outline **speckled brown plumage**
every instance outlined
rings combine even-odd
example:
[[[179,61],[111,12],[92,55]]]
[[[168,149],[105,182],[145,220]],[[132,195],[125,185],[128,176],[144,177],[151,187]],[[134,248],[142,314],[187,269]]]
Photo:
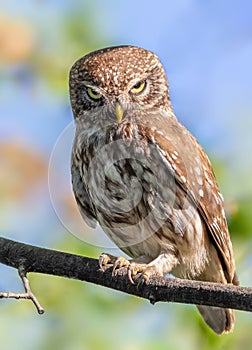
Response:
[[[72,154],[72,179],[75,196],[84,220],[93,228],[97,221],[109,237],[127,254],[134,259],[129,261],[121,257],[117,259],[105,254],[101,258],[101,266],[109,261],[114,262],[114,269],[127,265],[131,276],[140,272],[144,278],[171,273],[175,276],[223,283],[236,283],[234,257],[223,206],[223,201],[208,157],[192,135],[178,122],[172,110],[165,71],[156,55],[149,51],[136,47],[122,46],[109,48],[94,52],[79,59],[73,66],[70,73],[70,97],[76,125],[76,132]],[[218,334],[231,331],[234,325],[234,316],[232,310],[198,306],[199,310],[208,325]]]

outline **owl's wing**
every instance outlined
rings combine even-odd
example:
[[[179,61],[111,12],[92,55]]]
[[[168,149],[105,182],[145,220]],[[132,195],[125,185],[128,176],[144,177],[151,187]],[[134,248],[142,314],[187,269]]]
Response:
[[[155,130],[153,135],[153,130],[149,129],[149,140],[155,141],[156,146],[160,148],[168,161],[169,167],[175,178],[176,182],[187,196],[197,208],[204,221],[221,260],[228,282],[232,282],[235,272],[235,266],[231,241],[224,211],[223,198],[219,191],[215,176],[213,172],[211,164],[207,156],[202,148],[191,134],[177,121],[175,117],[169,117],[168,126],[158,130],[164,130],[161,132]]]
[[[96,218],[87,192],[83,181],[80,175],[79,170],[75,165],[73,161],[72,162],[71,170],[72,176],[72,184],[75,197],[77,203],[81,214],[83,218],[87,225],[93,228],[95,228],[97,224]]]

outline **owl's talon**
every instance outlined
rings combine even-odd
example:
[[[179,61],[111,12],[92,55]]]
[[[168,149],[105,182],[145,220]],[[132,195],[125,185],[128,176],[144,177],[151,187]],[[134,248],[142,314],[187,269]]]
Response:
[[[102,253],[99,258],[99,266],[101,270],[102,271],[104,272],[105,271],[107,266],[110,265],[114,264],[114,263],[117,259],[117,258],[109,254],[103,253]]]
[[[113,263],[112,276],[115,276],[116,274],[116,272],[121,266],[120,260],[116,260],[114,264]]]
[[[127,269],[130,265],[130,264],[129,260],[122,256],[119,256],[114,263],[112,272],[112,276],[115,276],[116,275],[116,271],[121,268],[123,267],[127,267]]]
[[[102,272],[103,271],[104,272],[105,271],[107,267],[109,267],[113,266],[112,272],[112,276],[114,276],[116,275],[116,271],[121,268],[124,267],[128,268],[130,266],[130,262],[126,258],[122,256],[116,257],[112,255],[104,253],[102,253],[99,258],[99,266]]]
[[[136,286],[137,290],[139,290],[148,279],[146,279],[146,278],[142,273],[141,275],[137,277]]]
[[[138,264],[133,262],[129,267],[128,271],[128,275],[129,281],[133,284],[135,284],[133,277],[136,276],[139,278],[142,276],[144,276],[144,272],[146,268],[146,264]],[[140,275],[138,276],[136,275]]]
[[[135,283],[132,277],[133,275],[132,276],[132,271],[129,267],[128,272],[128,278],[131,284],[135,284]]]
[[[154,267],[156,266],[151,266],[147,264],[142,264],[132,263],[134,264],[130,265],[128,272],[128,276],[129,280],[132,284],[135,284],[135,282],[133,279],[134,276],[136,276],[135,280],[137,279],[138,280],[137,284],[137,288],[141,287],[144,283],[148,281],[152,276],[163,276],[163,274]]]

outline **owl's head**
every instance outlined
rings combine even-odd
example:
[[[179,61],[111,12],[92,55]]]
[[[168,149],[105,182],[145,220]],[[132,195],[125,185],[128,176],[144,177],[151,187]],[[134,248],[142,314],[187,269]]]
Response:
[[[78,60],[71,68],[69,81],[71,102],[75,118],[85,115],[85,111],[90,111],[103,106],[108,107],[110,111],[114,110],[114,117],[121,121],[125,110],[131,106],[158,108],[166,111],[170,108],[170,104],[167,79],[163,66],[157,56],[153,53],[144,49],[132,46],[119,46],[117,47],[111,47],[92,52]]]

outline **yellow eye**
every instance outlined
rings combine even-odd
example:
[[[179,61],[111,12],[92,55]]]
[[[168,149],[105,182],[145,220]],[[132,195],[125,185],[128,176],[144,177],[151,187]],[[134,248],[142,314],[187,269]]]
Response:
[[[131,88],[131,92],[134,94],[138,94],[142,92],[145,89],[146,85],[146,81],[141,81],[139,82]]]
[[[93,88],[88,87],[87,90],[87,92],[90,98],[94,100],[99,100],[102,96],[101,94],[92,89]]]

